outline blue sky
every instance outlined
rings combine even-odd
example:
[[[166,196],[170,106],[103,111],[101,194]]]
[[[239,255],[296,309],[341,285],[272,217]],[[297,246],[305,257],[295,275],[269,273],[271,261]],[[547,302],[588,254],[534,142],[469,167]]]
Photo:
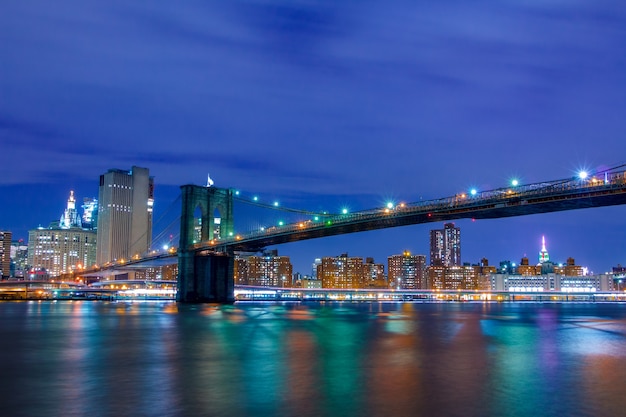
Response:
[[[169,206],[182,183],[204,183],[208,171],[219,186],[239,188],[304,208],[348,204],[356,209],[372,207],[389,198],[407,201],[452,195],[473,186],[484,189],[500,187],[515,175],[526,183],[572,176],[579,168],[596,169],[626,162],[626,3],[615,1],[388,1],[227,1],[144,2],[72,0],[3,2],[0,25],[0,228],[24,238],[27,230],[59,217],[71,188],[80,198],[97,195],[97,177],[110,168],[149,167],[156,180],[157,211]],[[495,263],[505,259],[517,261],[525,254],[534,259],[545,233],[552,256],[563,261],[569,256],[599,272],[626,261],[626,206],[476,222],[457,222],[463,229],[463,261],[476,262],[483,256]],[[380,262],[404,249],[426,254],[429,229],[440,225],[423,225],[287,245],[277,248],[294,259],[295,269],[306,273],[312,258],[346,252],[356,256],[373,256]]]

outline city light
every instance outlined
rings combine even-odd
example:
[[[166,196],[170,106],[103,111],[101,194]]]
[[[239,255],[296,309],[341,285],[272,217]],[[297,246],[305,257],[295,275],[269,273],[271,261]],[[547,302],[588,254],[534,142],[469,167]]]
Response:
[[[587,178],[588,176],[588,175],[587,171],[583,170],[578,173],[578,175],[579,179],[583,180]]]
[[[342,210],[342,214],[348,214],[348,210],[347,208],[343,208]]]
[[[284,224],[284,222],[283,221],[279,221],[278,224],[279,226],[283,226]]]
[[[517,179],[513,179],[511,182],[511,185],[514,186],[514,187],[519,185],[519,181]]]
[[[273,203],[274,207],[278,207],[279,206],[279,202],[277,201],[276,201]]]
[[[392,209],[394,206],[395,205],[391,202],[388,202],[386,205],[386,206],[388,209]]]
[[[477,190],[473,188],[473,189],[470,190],[470,194],[473,196],[475,196],[477,194]]]

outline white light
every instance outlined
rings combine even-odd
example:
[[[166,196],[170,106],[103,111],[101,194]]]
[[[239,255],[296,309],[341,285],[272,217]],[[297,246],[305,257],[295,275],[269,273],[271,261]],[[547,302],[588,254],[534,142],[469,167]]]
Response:
[[[580,179],[584,180],[585,179],[588,177],[588,173],[587,172],[583,170],[584,171],[580,171],[578,175]]]
[[[477,194],[477,190],[475,189],[471,189],[470,192],[471,195],[474,196]]]
[[[163,245],[163,250],[168,250],[169,248],[169,246],[167,245]]]
[[[272,204],[276,207],[280,206],[279,205],[279,204],[277,201]]]

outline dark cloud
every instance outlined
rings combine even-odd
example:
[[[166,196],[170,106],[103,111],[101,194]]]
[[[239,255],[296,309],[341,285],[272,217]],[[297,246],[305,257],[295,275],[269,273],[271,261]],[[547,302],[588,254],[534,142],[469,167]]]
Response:
[[[389,195],[408,200],[454,194],[470,184],[498,187],[514,174],[530,182],[569,176],[575,169],[624,161],[626,128],[626,9],[619,2],[587,1],[426,2],[246,1],[213,2],[189,1],[182,5],[164,1],[142,4],[116,0],[106,2],[57,0],[4,3],[0,21],[0,153],[6,162],[0,165],[0,185],[46,183],[64,195],[68,183],[85,184],[110,168],[147,165],[162,186],[204,181],[207,171],[223,185],[294,196],[304,189],[348,200]],[[539,221],[533,230],[548,226]]]

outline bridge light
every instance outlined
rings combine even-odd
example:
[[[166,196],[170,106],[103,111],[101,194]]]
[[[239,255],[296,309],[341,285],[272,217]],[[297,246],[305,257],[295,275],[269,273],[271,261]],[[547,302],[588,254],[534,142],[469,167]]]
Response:
[[[279,226],[283,226],[284,224],[284,222],[283,221],[279,221],[278,224]]]
[[[230,237],[234,236],[233,235],[233,232],[229,232],[228,235]]]
[[[319,216],[315,216],[314,219],[314,221],[319,221]]]
[[[348,210],[347,208],[343,208],[342,210],[342,214],[348,214]]]
[[[279,202],[277,201],[276,201],[273,203],[274,207],[278,207],[279,206]]]
[[[392,202],[387,202],[386,207],[389,209],[393,209],[394,206]]]
[[[240,194],[239,190],[236,190],[235,193],[235,195],[239,195]]]
[[[260,230],[260,231],[264,231],[265,229],[265,227],[261,227]]]
[[[513,179],[511,182],[511,185],[514,186],[514,187],[519,185],[519,181],[517,179]]]
[[[578,173],[578,175],[579,179],[583,180],[587,178],[588,177],[588,173],[585,171],[583,170]]]
[[[167,251],[169,247],[168,245],[163,245],[163,250]]]
[[[253,199],[253,201],[258,201],[258,197],[256,196],[254,196]]]
[[[475,196],[477,194],[477,190],[473,188],[473,189],[470,190],[470,194],[473,196]]]

